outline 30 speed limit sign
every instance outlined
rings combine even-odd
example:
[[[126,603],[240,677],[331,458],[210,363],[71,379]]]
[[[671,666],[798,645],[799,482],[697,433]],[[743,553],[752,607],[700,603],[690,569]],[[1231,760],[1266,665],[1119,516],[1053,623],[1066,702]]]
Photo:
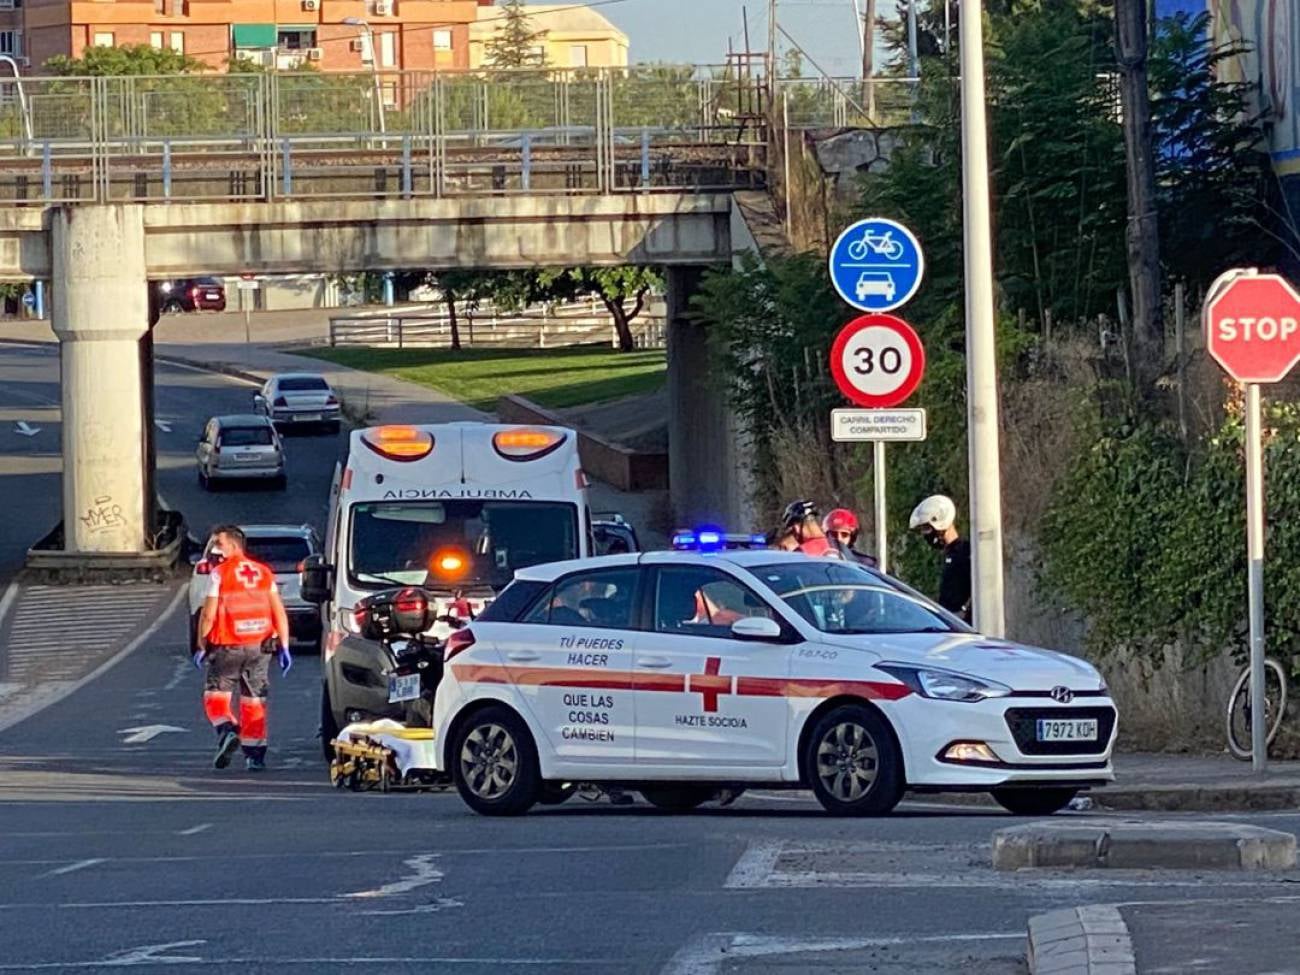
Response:
[[[893,315],[870,314],[854,319],[839,332],[832,346],[830,361],[832,374],[839,389],[849,400],[861,407],[888,408],[900,405],[916,390],[924,374],[925,356],[920,339],[910,325]]]

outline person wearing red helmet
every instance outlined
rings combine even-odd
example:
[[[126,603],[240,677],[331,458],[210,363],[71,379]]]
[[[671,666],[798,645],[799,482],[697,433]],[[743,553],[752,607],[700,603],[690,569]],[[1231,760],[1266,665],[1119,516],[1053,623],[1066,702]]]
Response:
[[[854,512],[845,508],[837,508],[830,511],[823,520],[822,527],[826,536],[837,549],[845,560],[872,566],[877,564],[875,558],[862,552],[856,550],[854,546],[860,534],[860,523]]]

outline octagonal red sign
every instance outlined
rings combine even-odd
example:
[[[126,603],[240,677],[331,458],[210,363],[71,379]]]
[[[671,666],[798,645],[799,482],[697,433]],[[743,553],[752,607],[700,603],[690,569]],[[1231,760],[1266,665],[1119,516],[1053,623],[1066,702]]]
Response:
[[[1276,274],[1259,274],[1250,269],[1235,269],[1220,276],[1211,288],[1204,310],[1207,351],[1234,379],[1244,383],[1271,383],[1281,381],[1300,360],[1300,296],[1288,281]]]

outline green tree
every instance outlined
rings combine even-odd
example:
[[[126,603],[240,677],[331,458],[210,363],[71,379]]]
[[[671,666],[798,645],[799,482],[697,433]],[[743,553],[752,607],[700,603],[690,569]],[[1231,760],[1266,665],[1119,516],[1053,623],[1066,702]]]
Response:
[[[617,334],[620,351],[629,352],[635,350],[636,346],[631,324],[643,310],[652,292],[662,287],[663,279],[657,270],[644,267],[620,266],[616,267],[585,267],[541,272],[538,277],[539,290],[553,300],[571,299],[586,296],[596,297],[602,302],[612,318]]]
[[[68,77],[93,77],[150,76],[204,73],[210,69],[206,63],[168,48],[157,48],[147,45],[124,45],[119,47],[95,46],[87,47],[80,58],[58,55],[48,58],[44,65],[44,71],[52,75]]]
[[[534,30],[526,7],[522,0],[506,0],[499,7],[498,23],[485,48],[485,62],[489,67],[499,69],[540,68],[547,64],[544,44],[545,30]]]

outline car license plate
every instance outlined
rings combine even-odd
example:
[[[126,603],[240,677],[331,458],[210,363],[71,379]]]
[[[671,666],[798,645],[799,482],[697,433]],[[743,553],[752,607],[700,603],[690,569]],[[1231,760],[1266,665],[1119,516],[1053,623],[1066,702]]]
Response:
[[[293,420],[300,422],[313,422],[320,421],[322,415],[318,414],[297,414],[292,417]]]
[[[1037,719],[1037,740],[1041,742],[1070,741],[1095,741],[1098,737],[1098,721],[1094,718],[1086,719]]]
[[[398,703],[418,698],[420,694],[420,674],[401,675],[393,674],[389,675],[389,703]]]
[[[205,299],[210,300],[219,300],[220,295],[214,292],[210,292],[205,294]]]

